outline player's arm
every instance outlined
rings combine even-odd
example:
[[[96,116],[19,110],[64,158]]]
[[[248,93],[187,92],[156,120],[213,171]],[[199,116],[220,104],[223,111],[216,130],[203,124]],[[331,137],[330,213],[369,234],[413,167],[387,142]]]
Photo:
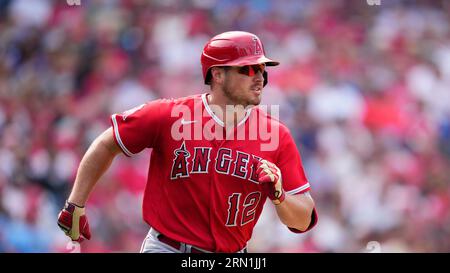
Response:
[[[286,195],[284,201],[275,206],[277,214],[281,221],[283,223],[287,226],[301,231],[306,231],[310,225],[312,220],[312,215],[315,204],[313,199],[309,193],[309,192],[293,195]]]
[[[78,169],[74,185],[71,193],[68,199],[69,202],[77,205],[83,207],[87,201],[89,196],[95,185],[102,175],[104,174],[111,164],[116,155],[120,153],[121,150],[114,139],[112,128],[109,128],[96,138],[87,151],[81,161]]]
[[[120,114],[113,114],[110,119],[112,127],[108,129],[95,139],[82,159],[79,166],[73,188],[65,206],[58,216],[58,224],[63,231],[73,240],[80,241],[84,238],[89,239],[90,235],[89,227],[84,207],[95,185],[100,178],[110,166],[115,156],[121,152],[128,156],[131,156],[140,152],[146,148],[151,148],[155,147],[159,136],[159,128],[170,111],[169,103],[164,103],[159,100],[155,100],[133,108]]]
[[[83,157],[80,163],[73,188],[65,206],[58,216],[58,225],[72,240],[81,242],[85,238],[90,240],[90,236],[89,226],[84,207],[96,183],[109,167],[115,157],[121,150],[114,140],[113,131],[111,127],[96,138]]]
[[[301,231],[305,231],[309,228],[313,218],[313,213],[315,204],[309,192],[294,195],[286,194],[283,188],[283,178],[280,169],[273,163],[266,160],[256,161],[258,180],[262,185],[271,200],[275,206],[278,215],[283,224],[291,228]]]

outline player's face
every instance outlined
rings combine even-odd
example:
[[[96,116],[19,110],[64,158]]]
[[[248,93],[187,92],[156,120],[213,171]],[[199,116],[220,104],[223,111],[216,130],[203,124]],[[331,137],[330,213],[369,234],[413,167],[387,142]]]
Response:
[[[262,92],[263,86],[264,81],[263,74],[265,68],[265,64],[260,64],[256,65],[239,67],[231,67],[227,70],[226,77],[224,83],[223,90],[225,95],[230,101],[236,105],[241,105],[245,107],[249,105],[259,105],[261,101]]]

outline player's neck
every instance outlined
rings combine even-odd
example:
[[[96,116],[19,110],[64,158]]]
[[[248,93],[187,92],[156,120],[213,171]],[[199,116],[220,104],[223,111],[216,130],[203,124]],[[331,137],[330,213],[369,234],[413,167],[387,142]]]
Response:
[[[218,92],[210,92],[207,96],[207,101],[210,106],[220,107],[221,111],[213,111],[216,116],[222,121],[223,121],[226,127],[235,126],[244,118],[246,113],[246,109],[240,105],[237,105],[230,101],[223,95]]]

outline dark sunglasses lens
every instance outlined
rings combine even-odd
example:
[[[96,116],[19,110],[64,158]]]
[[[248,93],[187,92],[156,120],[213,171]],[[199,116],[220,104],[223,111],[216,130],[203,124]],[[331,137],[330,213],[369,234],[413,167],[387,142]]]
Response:
[[[263,73],[264,71],[264,66],[263,64],[259,64],[257,65],[252,65],[253,70],[255,74],[259,72]]]
[[[245,65],[247,66],[240,67],[238,71],[241,74],[248,76],[253,76],[259,72],[263,73],[264,71],[264,65]]]
[[[238,72],[241,74],[243,74],[249,76],[250,72],[250,66],[247,65],[247,66],[240,67]]]

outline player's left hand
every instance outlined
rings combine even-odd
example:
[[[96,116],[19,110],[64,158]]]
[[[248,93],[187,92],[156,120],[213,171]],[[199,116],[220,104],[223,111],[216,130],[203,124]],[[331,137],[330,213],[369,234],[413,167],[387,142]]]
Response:
[[[280,169],[273,163],[266,160],[257,161],[256,169],[256,173],[259,181],[268,192],[268,196],[272,201],[276,205],[277,205],[284,201],[285,197],[285,193],[282,186],[282,177]]]

